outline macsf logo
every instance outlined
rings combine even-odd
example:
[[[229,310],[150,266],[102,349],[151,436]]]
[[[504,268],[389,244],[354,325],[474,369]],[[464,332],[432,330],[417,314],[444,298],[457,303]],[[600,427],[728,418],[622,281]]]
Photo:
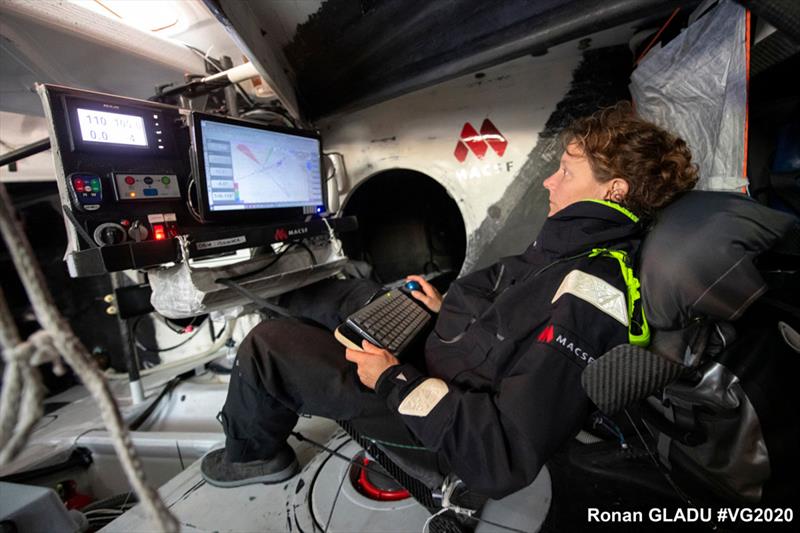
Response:
[[[537,338],[537,342],[551,343],[554,338],[554,328],[553,324],[550,324],[541,332]]]
[[[454,151],[454,155],[459,162],[464,162],[471,151],[481,161],[490,147],[496,153],[498,157],[502,157],[507,147],[508,143],[507,139],[503,136],[493,123],[487,118],[482,123],[480,129],[480,133],[468,122],[464,124],[458,141]]]

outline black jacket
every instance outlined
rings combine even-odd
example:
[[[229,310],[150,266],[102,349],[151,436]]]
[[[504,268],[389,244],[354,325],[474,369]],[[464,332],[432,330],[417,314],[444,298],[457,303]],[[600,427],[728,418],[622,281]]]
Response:
[[[617,260],[607,257],[587,257],[592,248],[606,247],[634,252],[638,244],[639,225],[624,213],[600,203],[586,201],[573,204],[546,221],[536,241],[521,255],[504,258],[490,267],[462,277],[451,285],[425,349],[428,376],[406,363],[391,368],[382,375],[375,389],[427,448],[443,453],[456,473],[471,489],[493,497],[501,497],[530,484],[549,457],[569,438],[578,432],[589,413],[590,404],[579,381],[585,364],[628,340],[625,286]]]

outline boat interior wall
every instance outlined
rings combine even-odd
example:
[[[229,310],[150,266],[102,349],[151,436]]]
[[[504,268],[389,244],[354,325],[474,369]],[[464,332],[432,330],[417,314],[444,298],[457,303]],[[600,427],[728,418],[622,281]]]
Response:
[[[646,18],[658,18],[673,10],[678,2],[559,2],[555,1],[537,2],[515,1],[505,2],[471,1],[448,3],[418,1],[406,2],[377,1],[366,4],[326,2],[308,21],[298,27],[295,37],[284,50],[297,80],[298,94],[308,116],[312,118],[364,107],[526,55],[545,53],[549,47],[612,27],[619,27]],[[226,12],[244,8],[241,2],[222,0],[220,4]]]
[[[0,34],[3,38],[0,48],[0,66],[3,95],[0,106],[3,110],[34,115],[42,115],[41,104],[30,89],[37,83],[55,83],[141,98],[152,96],[155,85],[172,82],[181,84],[185,71],[205,73],[204,60],[181,43],[135,28],[118,20],[101,16],[72,2],[13,2],[0,3]]]
[[[470,269],[485,267],[500,257],[521,253],[530,243],[544,222],[548,203],[547,192],[541,184],[557,167],[562,148],[557,141],[559,132],[578,116],[585,115],[600,107],[612,105],[618,101],[629,98],[627,83],[631,69],[632,58],[631,51],[625,46],[610,46],[587,49],[581,53],[579,62],[574,70],[566,92],[549,114],[532,148],[523,160],[518,172],[499,200],[490,206],[480,224],[469,236],[468,264]]]

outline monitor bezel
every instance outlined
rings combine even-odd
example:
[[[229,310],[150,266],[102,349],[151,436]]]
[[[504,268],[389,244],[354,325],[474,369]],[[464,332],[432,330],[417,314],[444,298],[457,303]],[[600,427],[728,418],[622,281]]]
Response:
[[[195,177],[198,203],[198,213],[202,221],[233,224],[242,223],[250,224],[301,221],[310,216],[318,216],[318,213],[311,214],[305,213],[302,207],[283,207],[235,210],[211,211],[208,197],[208,176],[206,176],[201,121],[206,121],[238,126],[244,126],[260,130],[314,139],[318,141],[320,165],[320,188],[322,195],[321,205],[324,211],[327,205],[327,196],[322,155],[322,140],[320,134],[314,131],[265,124],[249,120],[215,115],[193,111],[191,115],[191,140],[193,155],[193,173]]]
[[[133,105],[119,104],[112,102],[81,97],[63,96],[71,151],[78,152],[117,155],[128,155],[148,153],[155,157],[162,157],[169,154],[159,153],[157,147],[153,126],[148,119],[148,110]],[[78,108],[82,108],[109,113],[133,116],[140,118],[143,122],[147,145],[145,146],[119,143],[86,141],[82,137],[81,129],[77,112]]]

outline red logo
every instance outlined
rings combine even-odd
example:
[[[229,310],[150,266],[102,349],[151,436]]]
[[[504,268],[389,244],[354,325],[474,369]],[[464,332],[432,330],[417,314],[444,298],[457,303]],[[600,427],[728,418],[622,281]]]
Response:
[[[553,341],[554,337],[554,326],[551,324],[546,327],[539,335],[537,338],[537,342],[542,342],[549,343]]]
[[[282,228],[280,228],[275,231],[274,238],[277,241],[283,241],[288,239],[289,237],[288,231]]]
[[[499,158],[505,153],[508,142],[491,121],[488,118],[483,121],[479,134],[470,123],[465,123],[462,129],[459,140],[454,151],[454,155],[459,162],[463,162],[466,158],[470,151],[479,159],[482,159],[490,146]]]

